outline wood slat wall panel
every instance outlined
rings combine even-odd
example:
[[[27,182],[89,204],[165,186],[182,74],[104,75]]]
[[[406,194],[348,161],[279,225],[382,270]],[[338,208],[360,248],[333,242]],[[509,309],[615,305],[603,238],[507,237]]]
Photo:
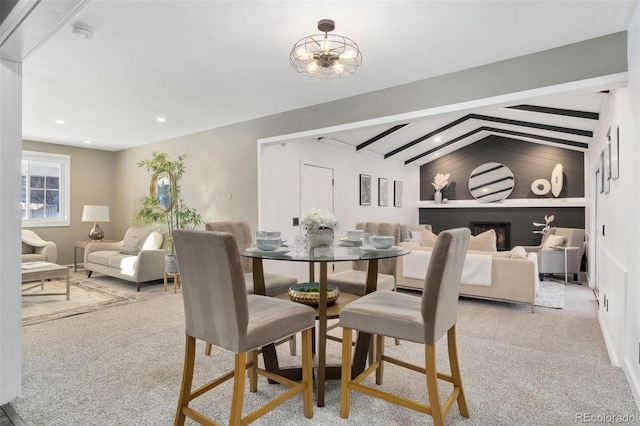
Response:
[[[504,164],[513,171],[515,179],[515,187],[509,198],[513,199],[540,198],[553,198],[552,194],[537,196],[530,191],[532,182],[540,178],[550,180],[553,168],[559,163],[563,165],[564,185],[559,198],[584,198],[584,153],[552,146],[544,145],[492,135],[482,140],[444,156],[422,166],[420,172],[420,200],[432,200],[435,190],[431,184],[436,173],[450,173],[450,185],[443,193],[443,197],[453,200],[473,200],[468,188],[468,180],[473,169],[486,162],[498,162]]]

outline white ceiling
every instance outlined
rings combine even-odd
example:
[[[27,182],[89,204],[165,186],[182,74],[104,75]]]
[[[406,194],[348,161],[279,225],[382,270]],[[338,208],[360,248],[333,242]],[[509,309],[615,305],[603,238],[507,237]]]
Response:
[[[626,30],[635,7],[636,1],[255,1],[117,1],[95,0],[87,3],[76,15],[23,63],[23,139],[114,151],[385,88]],[[355,39],[363,53],[363,64],[355,75],[336,80],[312,80],[297,75],[289,64],[289,52],[294,43],[305,35],[317,33],[316,22],[324,17],[336,20],[336,33]],[[406,137],[424,134],[463,115],[439,118],[422,128],[413,124],[395,133]],[[348,132],[331,137],[355,146],[388,127]],[[90,26],[96,35],[92,41],[81,41],[71,36],[71,26],[80,23]],[[375,144],[375,152],[384,153],[398,145],[388,141]],[[545,106],[564,108],[576,105],[570,101],[549,100]],[[424,145],[397,156],[403,162],[422,149]],[[585,104],[598,111],[601,103],[597,96]],[[167,118],[165,123],[155,122],[158,115]],[[505,114],[495,110],[491,115]]]

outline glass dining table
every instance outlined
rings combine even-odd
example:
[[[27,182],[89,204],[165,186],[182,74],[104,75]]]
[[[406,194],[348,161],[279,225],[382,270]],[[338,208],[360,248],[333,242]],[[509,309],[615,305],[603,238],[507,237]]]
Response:
[[[328,319],[338,318],[341,307],[360,296],[342,292],[334,304],[327,305],[327,290],[328,264],[337,262],[364,261],[368,262],[365,294],[375,291],[377,286],[378,265],[380,260],[396,258],[411,252],[402,246],[397,249],[381,250],[370,250],[359,247],[350,247],[339,245],[335,245],[331,247],[311,248],[303,252],[287,251],[283,249],[272,252],[260,251],[254,248],[249,248],[243,251],[241,255],[247,258],[251,258],[253,263],[253,271],[254,293],[265,295],[265,289],[263,260],[268,260],[309,263],[309,282],[314,282],[318,284],[319,292],[319,301],[316,311],[316,318],[318,322],[318,338],[317,353],[318,357],[317,378],[317,407],[324,406],[325,379],[340,379],[340,366],[326,366],[326,359],[327,323]],[[371,339],[371,335],[364,333],[359,333],[352,363],[352,373],[354,377],[364,370]],[[296,380],[300,379],[300,369],[280,369],[274,344],[263,348],[263,357],[266,369]],[[319,280],[316,280],[315,266],[319,265]],[[288,295],[285,293],[274,297],[288,299]]]

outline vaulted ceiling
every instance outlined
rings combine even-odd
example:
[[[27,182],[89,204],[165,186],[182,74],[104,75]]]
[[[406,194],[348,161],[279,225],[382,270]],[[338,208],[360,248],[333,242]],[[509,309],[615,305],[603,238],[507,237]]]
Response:
[[[626,30],[636,3],[629,1],[314,1],[89,1],[23,63],[23,139],[116,151],[221,126],[404,84]],[[476,110],[328,134],[322,141],[365,150],[417,166],[448,151],[470,143],[493,133],[541,143],[559,144],[582,150],[588,145],[606,94],[592,93],[543,99],[501,107]],[[309,80],[294,73],[287,58],[295,40],[317,32],[316,22],[324,17],[336,20],[336,33],[356,39],[363,53],[363,65],[354,76],[336,80]],[[84,42],[71,36],[71,27],[77,23],[93,28],[94,39]],[[165,117],[165,123],[156,122],[156,117]]]

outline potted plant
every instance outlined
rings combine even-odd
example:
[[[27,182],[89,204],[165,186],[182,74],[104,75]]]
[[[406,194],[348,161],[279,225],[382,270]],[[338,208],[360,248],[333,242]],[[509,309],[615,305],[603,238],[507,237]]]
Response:
[[[137,166],[145,169],[151,176],[150,194],[139,198],[138,210],[135,220],[148,225],[158,223],[167,225],[169,233],[168,247],[171,253],[165,257],[165,272],[172,274],[179,273],[174,248],[171,237],[174,230],[179,229],[192,229],[203,222],[202,217],[195,209],[186,206],[181,197],[181,189],[180,182],[185,172],[184,161],[186,154],[179,155],[177,160],[171,160],[167,153],[153,151],[152,158],[139,161]]]

